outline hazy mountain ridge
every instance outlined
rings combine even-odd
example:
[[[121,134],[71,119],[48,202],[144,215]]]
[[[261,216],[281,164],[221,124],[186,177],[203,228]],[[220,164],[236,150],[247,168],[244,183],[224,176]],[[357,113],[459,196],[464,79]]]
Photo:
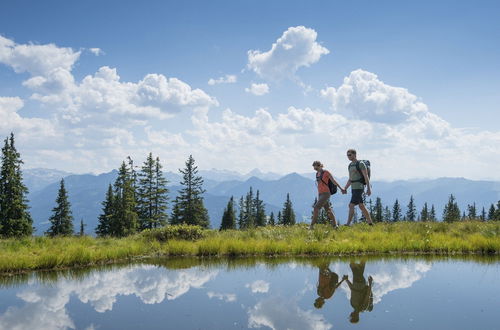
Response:
[[[117,170],[98,175],[86,174],[80,175],[70,174],[65,177],[66,172],[45,169],[36,171],[28,170],[24,172],[25,183],[30,191],[29,196],[31,211],[38,234],[43,233],[48,227],[48,219],[55,204],[60,179],[64,177],[74,216],[76,230],[81,218],[87,224],[86,233],[93,233],[102,205],[108,185],[116,180]],[[209,171],[204,171],[205,204],[209,212],[212,228],[219,228],[223,211],[230,197],[234,196],[236,204],[241,196],[245,196],[251,186],[255,194],[258,189],[261,197],[265,202],[268,215],[272,210],[276,214],[282,207],[289,192],[299,221],[309,221],[316,192],[313,172],[308,178],[303,174],[292,173],[273,180],[266,180],[255,176],[242,180],[235,180],[233,174],[229,173],[231,180],[223,180],[222,171],[216,171],[214,175],[210,175]],[[500,200],[500,182],[490,181],[474,181],[461,178],[440,178],[432,180],[402,180],[391,182],[373,182],[373,201],[379,195],[384,205],[388,205],[391,210],[396,197],[400,202],[405,213],[409,197],[413,194],[418,212],[422,208],[424,201],[435,205],[438,218],[442,216],[442,209],[451,192],[455,195],[462,212],[468,203],[476,202],[479,213],[483,206],[488,210],[489,205]],[[341,223],[345,223],[350,196],[338,193],[332,197],[335,212]],[[181,175],[166,171],[165,175],[169,181],[169,197],[172,202],[181,186],[179,184]],[[340,184],[345,184],[346,178],[339,178]],[[212,179],[217,177],[221,180]]]

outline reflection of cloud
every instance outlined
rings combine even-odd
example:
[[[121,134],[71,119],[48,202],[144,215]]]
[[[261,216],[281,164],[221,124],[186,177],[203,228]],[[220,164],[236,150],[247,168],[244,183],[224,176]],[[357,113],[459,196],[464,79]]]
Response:
[[[227,294],[217,293],[209,291],[207,294],[210,299],[215,298],[228,302],[235,302],[236,300],[236,294]]]
[[[81,280],[62,279],[52,286],[41,286],[27,289],[19,293],[18,297],[25,301],[26,305],[22,307],[10,307],[0,318],[0,329],[51,329],[74,328],[73,322],[67,313],[66,306],[70,300],[71,295],[75,295],[82,303],[90,303],[97,312],[104,312],[112,309],[118,295],[134,295],[140,298],[142,302],[148,304],[161,303],[164,299],[173,300],[188,292],[192,288],[199,288],[212,279],[217,275],[217,271],[201,271],[197,268],[178,271],[172,271],[148,265],[142,265],[102,272],[96,272]]]
[[[271,285],[267,282],[262,280],[258,280],[251,283],[246,284],[245,287],[250,288],[253,294],[254,293],[267,293],[269,290],[269,285]]]
[[[389,262],[371,263],[367,263],[364,274],[366,281],[370,275],[373,277],[373,300],[374,304],[379,303],[384,295],[398,289],[410,288],[414,283],[422,278],[424,274],[432,268],[432,264],[425,262],[417,262],[411,263],[391,261]],[[329,267],[339,274],[348,274],[352,281],[352,274],[348,264],[337,264]],[[347,298],[350,299],[350,291],[346,283],[341,286],[341,288],[346,294]]]
[[[299,308],[294,300],[285,299],[280,297],[271,297],[258,302],[254,307],[249,309],[248,313],[249,317],[248,328],[256,328],[266,326],[272,329],[328,329],[332,328],[332,325],[326,322],[321,314],[314,313],[310,310],[306,311]]]

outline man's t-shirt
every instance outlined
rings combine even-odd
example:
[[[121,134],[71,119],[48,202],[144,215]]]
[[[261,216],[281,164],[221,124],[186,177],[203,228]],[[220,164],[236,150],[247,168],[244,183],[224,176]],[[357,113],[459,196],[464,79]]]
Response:
[[[349,178],[351,181],[351,185],[352,189],[364,189],[364,187],[363,183],[359,182],[352,182],[362,179],[362,174],[357,170],[356,166],[356,162],[351,162],[348,167],[349,174]],[[362,162],[360,162],[359,165],[361,171],[366,170],[366,165]]]
[[[330,173],[326,170],[323,171],[322,181],[321,178],[321,171],[316,173],[317,184],[318,188],[318,192],[319,194],[328,192],[329,193],[330,191],[328,185],[329,177]]]

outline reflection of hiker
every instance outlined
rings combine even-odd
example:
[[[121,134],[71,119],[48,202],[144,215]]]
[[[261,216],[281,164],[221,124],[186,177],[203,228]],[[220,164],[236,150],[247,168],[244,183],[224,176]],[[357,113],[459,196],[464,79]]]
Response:
[[[325,303],[325,299],[328,299],[332,297],[336,289],[340,286],[344,279],[339,282],[339,277],[336,273],[331,271],[327,265],[321,265],[319,268],[319,277],[317,287],[317,293],[319,297],[315,300],[314,305],[317,309],[321,309],[324,303]]]
[[[344,195],[349,186],[351,186],[352,195],[349,207],[348,219],[346,225],[349,226],[354,215],[354,207],[358,205],[369,225],[373,225],[372,220],[370,215],[364,204],[363,198],[364,188],[366,184],[367,190],[366,195],[371,196],[371,187],[367,167],[363,161],[357,161],[356,150],[350,148],[347,152],[347,157],[351,162],[348,167],[349,175],[349,179],[343,191]]]
[[[352,271],[353,275],[353,279],[352,284],[349,280],[347,275],[342,276],[346,281],[351,291],[351,295],[350,302],[354,310],[350,315],[350,323],[357,323],[359,320],[359,313],[365,311],[372,311],[373,307],[373,302],[372,287],[373,279],[370,275],[368,278],[368,286],[364,275],[365,262],[363,261],[360,263],[350,263],[350,267]]]
[[[317,220],[320,209],[324,208],[334,228],[337,228],[337,223],[333,212],[330,206],[329,201],[331,193],[329,185],[329,180],[334,185],[340,189],[344,192],[344,191],[330,173],[329,171],[323,169],[323,164],[319,161],[314,161],[312,165],[316,173],[316,179],[318,190],[318,197],[317,201],[314,205],[313,215],[310,227],[311,228],[314,226]]]

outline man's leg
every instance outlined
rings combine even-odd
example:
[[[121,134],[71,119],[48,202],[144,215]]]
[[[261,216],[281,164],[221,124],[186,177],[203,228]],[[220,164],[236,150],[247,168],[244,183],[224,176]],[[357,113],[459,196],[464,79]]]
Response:
[[[348,219],[346,225],[350,226],[349,225],[351,224],[352,219],[354,215],[354,206],[356,206],[352,203],[349,204],[349,208]]]
[[[367,220],[368,224],[372,224],[372,220],[370,215],[364,204],[365,203],[360,203],[359,206],[364,216]]]

